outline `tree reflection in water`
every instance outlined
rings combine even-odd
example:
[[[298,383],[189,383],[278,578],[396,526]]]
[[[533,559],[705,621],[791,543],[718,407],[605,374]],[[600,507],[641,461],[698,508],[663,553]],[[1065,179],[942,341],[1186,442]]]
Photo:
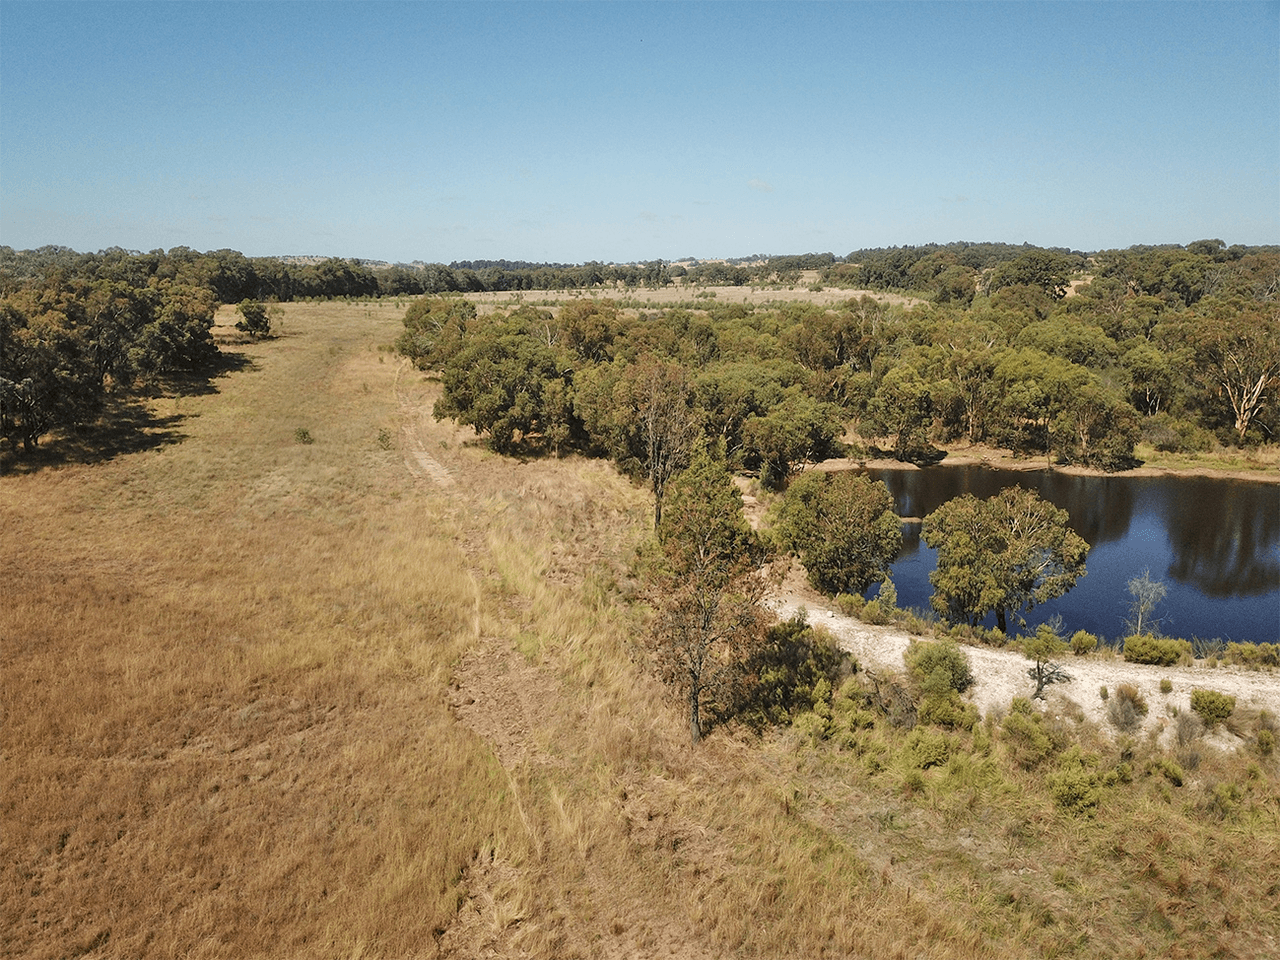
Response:
[[[1154,578],[1169,580],[1168,610],[1177,612],[1169,632],[1189,636],[1280,641],[1280,484],[1198,477],[1077,476],[1055,471],[1014,471],[975,466],[938,466],[922,469],[878,469],[865,471],[888,484],[900,516],[920,519],[949,499],[968,493],[983,499],[1014,483],[1031,490],[1068,512],[1072,528],[1092,545],[1087,576],[1070,594],[1038,610],[1033,622],[1058,611],[1069,625],[1114,637],[1119,632],[1127,580],[1149,568]],[[904,544],[892,576],[905,605],[927,607],[931,588],[926,580],[933,567],[933,553],[919,543],[919,523],[904,524]]]

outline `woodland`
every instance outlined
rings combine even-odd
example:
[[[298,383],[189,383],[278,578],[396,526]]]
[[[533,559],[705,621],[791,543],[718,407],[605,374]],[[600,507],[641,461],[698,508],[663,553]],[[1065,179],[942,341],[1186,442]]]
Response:
[[[1275,395],[1280,377],[1280,250],[1204,240],[1183,246],[1138,247],[1093,253],[1000,244],[951,244],[758,259],[745,263],[530,265],[499,262],[381,266],[331,259],[312,264],[191,250],[81,254],[62,248],[0,252],[0,432],[7,464],[52,430],[81,430],[98,419],[109,400],[211,369],[218,357],[209,332],[217,304],[249,304],[255,335],[270,328],[258,305],[302,299],[425,295],[410,306],[398,347],[421,368],[441,371],[446,387],[441,410],[470,425],[501,452],[603,455],[655,481],[662,452],[642,450],[634,412],[643,392],[722,445],[730,463],[777,487],[795,467],[842,452],[847,432],[906,461],[929,462],[948,441],[991,442],[1029,457],[1114,471],[1134,466],[1137,443],[1170,452],[1273,443],[1280,423]],[[838,306],[716,304],[707,285],[794,286],[807,270],[813,287],[848,287],[852,295]],[[534,290],[534,286],[583,294],[559,312],[527,304],[481,317],[457,292]],[[666,309],[620,310],[639,290],[672,286],[689,289],[689,300]],[[910,294],[910,305],[887,305],[876,291]]]

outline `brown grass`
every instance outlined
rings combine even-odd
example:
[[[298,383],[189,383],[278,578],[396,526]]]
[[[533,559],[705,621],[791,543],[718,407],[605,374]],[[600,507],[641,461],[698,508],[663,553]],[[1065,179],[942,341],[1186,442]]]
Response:
[[[678,705],[648,676],[636,642],[645,614],[628,604],[630,554],[649,522],[645,497],[604,464],[576,459],[519,463],[490,455],[459,430],[421,415],[438,388],[380,348],[394,338],[400,313],[392,304],[286,305],[279,339],[235,346],[252,363],[217,382],[216,394],[154,401],[156,417],[179,417],[183,442],[0,481],[4,591],[0,608],[4,788],[0,798],[0,954],[17,957],[472,956],[589,957],[869,957],[1140,956],[1143,952],[1264,956],[1276,933],[1277,818],[1271,767],[1250,781],[1239,763],[1209,757],[1184,788],[1150,775],[1087,826],[1059,813],[1035,774],[1011,771],[996,747],[920,773],[904,766],[900,733],[874,728],[855,749],[803,745],[786,733],[761,742],[722,730],[691,751]]]

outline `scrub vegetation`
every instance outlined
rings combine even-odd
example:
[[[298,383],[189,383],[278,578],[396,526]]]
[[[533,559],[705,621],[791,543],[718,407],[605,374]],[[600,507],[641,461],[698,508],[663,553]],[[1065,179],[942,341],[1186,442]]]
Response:
[[[102,394],[132,405],[137,443],[94,446],[95,418],[52,425],[36,458],[11,437],[0,505],[5,592],[0,617],[5,789],[0,795],[0,950],[18,957],[462,956],[597,957],[1270,957],[1280,944],[1280,786],[1274,715],[1203,694],[1196,709],[1167,714],[1175,738],[1093,724],[1054,690],[1043,702],[1020,697],[980,714],[970,698],[983,679],[967,646],[922,635],[893,671],[858,663],[804,617],[771,626],[761,616],[771,534],[751,530],[726,467],[782,479],[833,443],[825,417],[876,416],[877,370],[803,363],[788,351],[805,330],[863,324],[877,351],[914,356],[916,318],[866,297],[834,310],[789,307],[661,312],[602,302],[545,310],[516,305],[483,317],[452,299],[405,324],[408,298],[281,303],[262,335],[235,330],[245,291],[233,291],[207,330],[224,360],[201,374]],[[797,550],[824,510],[879,509],[868,491],[815,491],[793,514]],[[533,375],[491,424],[450,419],[487,402],[481,371]],[[877,542],[825,559],[833,588],[877,575]],[[687,639],[709,640],[718,681],[692,698]],[[1021,661],[1049,667],[1067,645],[1054,634]],[[407,335],[424,374],[390,349]],[[907,423],[892,447],[916,450],[920,435]],[[898,618],[887,580],[876,603]],[[766,425],[784,401],[797,417]],[[1244,647],[1220,655],[1267,662]]]

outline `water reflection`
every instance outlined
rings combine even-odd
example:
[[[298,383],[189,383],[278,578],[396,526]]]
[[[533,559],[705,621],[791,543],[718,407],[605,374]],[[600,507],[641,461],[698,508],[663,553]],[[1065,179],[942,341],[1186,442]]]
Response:
[[[1043,498],[1068,511],[1072,528],[1090,544],[1122,539],[1126,534],[1135,506],[1131,481],[1113,477],[1082,477],[1054,471],[1018,471],[976,466],[932,467],[918,470],[898,469],[872,469],[864,472],[888,484],[900,517],[922,518],[947,501],[966,494],[985,500],[1008,486],[1017,485],[1033,491]]]
[[[1114,633],[1115,609],[1126,597],[1126,580],[1148,569],[1154,577],[1168,580],[1170,605],[1180,611],[1176,632],[1185,636],[1225,636],[1280,641],[1280,485],[1199,477],[1083,477],[1052,471],[1012,471],[979,466],[935,467],[923,469],[877,469],[864,471],[887,484],[900,516],[920,519],[948,500],[967,493],[984,499],[1013,484],[1030,489],[1069,513],[1071,527],[1091,545],[1089,589],[1077,588],[1052,606],[1069,622],[1094,623],[1101,614],[1087,607],[1106,595],[1108,633]],[[904,523],[904,543],[893,573],[901,594],[928,601],[932,551],[920,544],[920,523]],[[900,576],[924,580],[918,584],[897,582]]]
[[[1280,552],[1275,548],[1280,539],[1280,510],[1275,509],[1280,492],[1270,487],[1272,509],[1259,509],[1258,498],[1224,494],[1215,482],[1202,478],[1189,478],[1181,496],[1165,498],[1167,529],[1173,548],[1173,558],[1167,573],[1176,580],[1193,584],[1207,595],[1217,597],[1260,596],[1280,590]]]

